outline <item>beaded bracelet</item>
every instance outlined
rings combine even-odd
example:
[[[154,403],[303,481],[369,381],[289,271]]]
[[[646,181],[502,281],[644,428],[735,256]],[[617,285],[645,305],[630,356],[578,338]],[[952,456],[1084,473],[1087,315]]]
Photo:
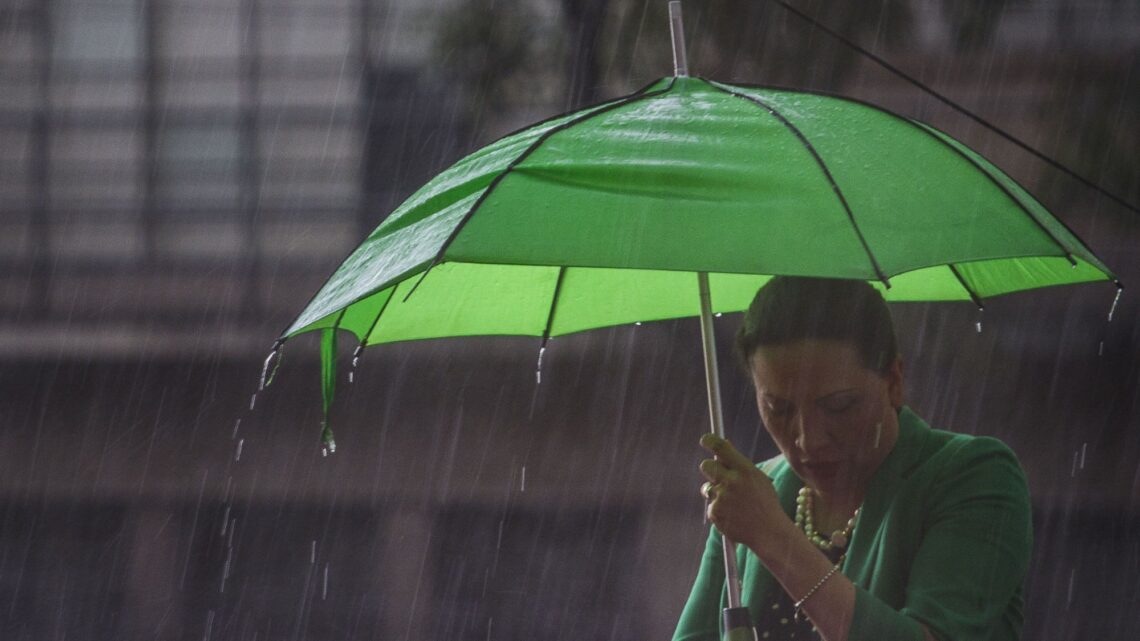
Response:
[[[832,575],[838,571],[840,566],[836,564],[818,581],[816,585],[809,590],[807,594],[798,601],[794,603],[794,620],[798,622],[802,620],[802,606]]]

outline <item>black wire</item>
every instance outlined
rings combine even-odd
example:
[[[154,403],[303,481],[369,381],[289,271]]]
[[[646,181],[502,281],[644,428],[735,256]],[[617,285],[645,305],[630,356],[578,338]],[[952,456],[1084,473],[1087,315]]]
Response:
[[[1140,208],[1100,186],[1059,162],[1049,157],[943,95],[876,55],[868,51],[849,39],[824,25],[798,9],[781,0],[770,0],[788,11],[861,54],[957,111],[997,134],[1055,168],[1093,189],[1133,212],[1140,214]]]

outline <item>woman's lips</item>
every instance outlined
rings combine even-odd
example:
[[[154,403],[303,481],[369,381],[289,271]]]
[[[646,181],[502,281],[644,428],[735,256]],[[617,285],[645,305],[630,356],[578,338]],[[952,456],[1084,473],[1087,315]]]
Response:
[[[803,463],[805,470],[814,476],[821,477],[830,477],[836,475],[840,468],[840,462],[822,462],[820,463]]]

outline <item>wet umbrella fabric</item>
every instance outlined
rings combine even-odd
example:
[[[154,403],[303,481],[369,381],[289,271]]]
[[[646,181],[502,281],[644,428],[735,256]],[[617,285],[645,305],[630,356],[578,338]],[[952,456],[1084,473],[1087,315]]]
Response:
[[[347,258],[281,338],[319,329],[347,329],[364,345],[448,336],[493,335],[556,336],[603,326],[698,315],[697,273],[708,273],[715,312],[742,311],[768,276],[779,274],[866,279],[882,289],[888,301],[973,300],[1049,285],[1116,279],[1082,242],[1016,182],[972,150],[932,127],[850,99],[769,88],[734,86],[698,78],[665,78],[634,94],[533,125],[467,156],[429,182],[400,206]]]

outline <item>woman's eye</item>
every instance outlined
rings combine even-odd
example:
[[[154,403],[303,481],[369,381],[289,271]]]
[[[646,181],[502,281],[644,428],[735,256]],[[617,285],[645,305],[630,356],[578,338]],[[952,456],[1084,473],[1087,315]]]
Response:
[[[847,396],[824,400],[821,404],[822,409],[830,413],[836,414],[845,412],[855,407],[858,403],[859,399],[856,397],[845,397]]]

